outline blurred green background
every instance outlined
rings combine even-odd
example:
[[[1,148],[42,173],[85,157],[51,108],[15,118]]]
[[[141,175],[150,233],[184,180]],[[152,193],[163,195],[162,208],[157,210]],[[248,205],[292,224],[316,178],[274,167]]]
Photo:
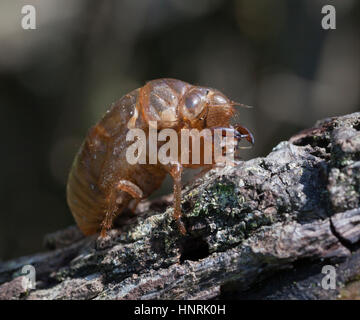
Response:
[[[191,0],[109,0],[105,1],[71,0],[0,0],[0,54],[1,158],[0,261],[42,250],[42,240],[44,235],[75,223],[65,202],[66,179],[72,160],[88,128],[98,120],[113,101],[149,80],[164,77],[176,78],[192,83],[217,88],[233,99],[256,107],[241,110],[240,121],[255,134],[256,144],[252,150],[244,150],[244,159],[266,155],[277,142],[287,139],[299,130],[313,125],[316,119],[353,112],[359,110],[360,66],[360,2],[355,0],[320,1],[316,0]],[[333,4],[337,11],[337,30],[323,30],[321,26],[321,7],[326,4]],[[21,26],[21,9],[24,4],[34,4],[37,14],[37,30],[23,30]],[[160,192],[168,194],[172,190],[167,183]]]

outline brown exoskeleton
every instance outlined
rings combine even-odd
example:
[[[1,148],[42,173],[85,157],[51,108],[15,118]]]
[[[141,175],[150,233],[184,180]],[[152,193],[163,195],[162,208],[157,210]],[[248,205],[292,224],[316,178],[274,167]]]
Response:
[[[165,128],[171,128],[179,132],[184,128],[208,129],[222,128],[233,133],[236,139],[244,138],[251,143],[255,142],[252,135],[246,128],[239,125],[231,126],[230,121],[235,112],[234,105],[241,105],[230,100],[223,94],[215,89],[191,85],[182,81],[174,79],[158,79],[149,82],[144,86],[127,94],[117,101],[99,122],[91,128],[74,161],[69,177],[67,187],[67,201],[73,215],[80,229],[86,236],[98,232],[101,228],[101,235],[106,236],[106,230],[111,228],[114,218],[128,207],[134,212],[139,201],[147,197],[160,187],[166,175],[170,174],[174,181],[174,217],[177,222],[181,233],[185,234],[186,230],[181,220],[181,176],[183,168],[194,168],[206,165],[202,162],[195,164],[190,163],[182,165],[180,160],[164,165],[160,163],[154,164],[129,164],[126,158],[126,150],[130,143],[125,138],[129,129],[134,128],[142,129],[148,134],[150,121],[156,121],[158,130]],[[205,166],[211,169],[216,164]]]

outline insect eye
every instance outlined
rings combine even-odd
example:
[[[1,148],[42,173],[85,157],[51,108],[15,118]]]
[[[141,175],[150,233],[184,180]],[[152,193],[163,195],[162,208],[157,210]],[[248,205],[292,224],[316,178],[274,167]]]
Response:
[[[185,105],[188,110],[189,111],[193,113],[194,113],[197,107],[200,103],[201,101],[200,97],[196,94],[193,94],[189,96],[185,99]]]

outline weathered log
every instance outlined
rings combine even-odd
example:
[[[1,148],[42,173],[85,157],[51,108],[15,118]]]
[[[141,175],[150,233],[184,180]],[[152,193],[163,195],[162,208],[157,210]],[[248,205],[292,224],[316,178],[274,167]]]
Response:
[[[277,145],[267,157],[241,162],[238,166],[215,169],[184,187],[182,207],[188,233],[185,237],[180,234],[172,217],[171,196],[140,205],[137,218],[127,214],[121,217],[120,227],[111,231],[104,240],[95,236],[84,238],[74,226],[46,237],[48,251],[6,262],[0,264],[0,298],[5,299],[210,299],[232,298],[247,299],[251,298],[270,299],[327,299],[359,297],[360,249],[360,112],[349,115],[322,120],[312,128],[304,131]],[[36,289],[30,290],[23,285],[19,287],[21,267],[30,264],[36,268]],[[325,275],[321,272],[324,265],[335,266],[337,284],[336,289],[325,290],[321,284]]]

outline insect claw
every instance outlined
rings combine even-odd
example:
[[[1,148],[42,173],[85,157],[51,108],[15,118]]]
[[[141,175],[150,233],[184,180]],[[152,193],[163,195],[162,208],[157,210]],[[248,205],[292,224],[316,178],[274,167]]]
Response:
[[[236,131],[248,141],[249,143],[254,144],[255,141],[253,136],[251,132],[246,128],[242,126],[239,125],[235,127]]]
[[[235,131],[236,133],[235,134],[235,138],[238,139],[248,138],[249,136],[249,134],[241,134],[237,131]]]

